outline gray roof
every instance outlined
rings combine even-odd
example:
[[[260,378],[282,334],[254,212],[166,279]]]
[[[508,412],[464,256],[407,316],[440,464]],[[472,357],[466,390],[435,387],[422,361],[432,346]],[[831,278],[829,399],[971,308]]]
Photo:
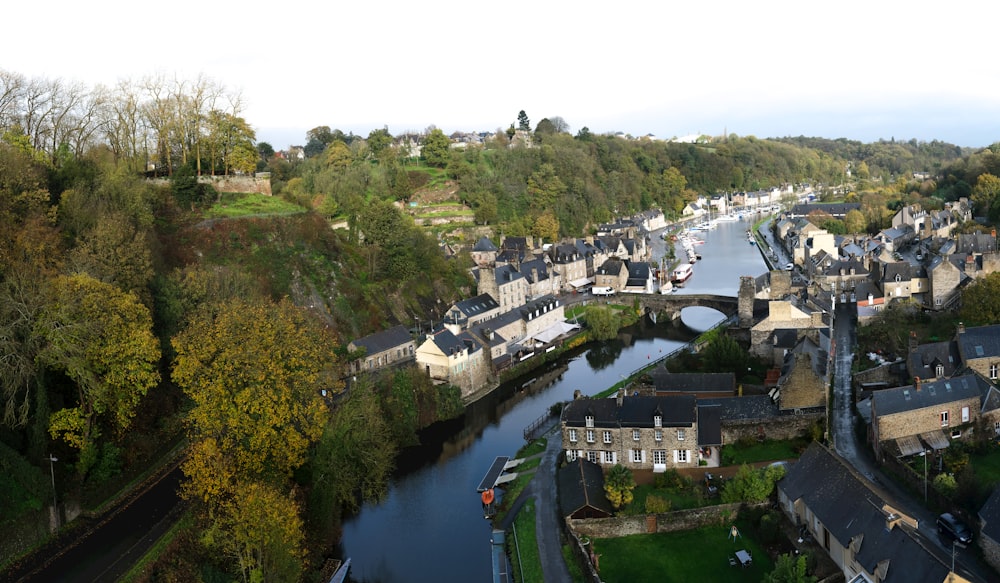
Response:
[[[495,269],[494,273],[496,282],[497,282],[498,286],[503,286],[513,282],[524,278],[523,274],[521,273],[511,265],[498,265]]]
[[[650,264],[643,262],[630,262],[628,265],[628,280],[626,285],[633,286],[633,285],[640,286],[645,284],[651,276]]]
[[[815,211],[820,211],[831,215],[836,218],[842,218],[851,210],[860,210],[861,206],[860,203],[806,203],[794,205],[790,212],[794,216],[803,216]]]
[[[581,513],[588,517],[609,516],[614,515],[614,510],[604,491],[604,477],[601,467],[583,458],[579,458],[575,461],[558,470],[559,498],[560,511],[563,516],[568,516]]]
[[[759,420],[779,417],[777,404],[768,395],[750,395],[748,396],[698,399],[699,406],[718,405],[722,408],[720,417],[722,421]]]
[[[365,348],[366,354],[371,355],[386,351],[406,344],[413,341],[409,331],[400,324],[391,328],[357,339],[352,342],[358,348]]]
[[[656,397],[632,396],[623,398],[621,407],[618,406],[616,398],[582,398],[572,401],[563,409],[562,420],[566,425],[581,427],[585,426],[587,416],[593,416],[595,427],[653,427],[654,416],[660,415],[662,427],[691,427],[696,421],[696,399],[692,396],[660,396]]]
[[[655,369],[651,374],[656,392],[685,392],[689,393],[708,392],[725,392],[730,396],[734,394],[736,386],[734,373],[670,373],[662,366]]]
[[[937,378],[938,376],[949,377],[953,375],[960,364],[960,359],[957,342],[953,341],[943,341],[916,346],[907,356],[907,369],[909,376],[925,379]],[[943,373],[939,376],[936,371],[939,364],[943,367]]]
[[[885,501],[854,473],[841,458],[822,445],[814,441],[778,484],[778,488],[789,500],[802,502],[842,546],[848,547],[854,538],[860,545],[855,558],[869,573],[875,572],[881,562],[886,566],[884,583],[920,582],[940,582],[945,580],[949,569],[916,541],[909,526],[898,524],[889,529],[887,518],[882,509]]]
[[[983,326],[966,328],[964,332],[960,333],[957,338],[959,352],[964,363],[974,359],[1000,356],[1000,325]]]
[[[909,263],[904,261],[898,261],[896,262],[889,262],[884,264],[883,281],[887,282],[894,281],[898,274],[900,281],[911,281],[911,267]]]
[[[619,276],[626,263],[619,258],[609,258],[598,268],[597,273],[602,275]]]
[[[489,294],[482,294],[478,296],[456,302],[455,306],[464,316],[468,317],[473,316],[499,308],[497,301]]]
[[[699,404],[697,408],[698,422],[698,446],[722,446],[721,418],[722,408],[720,405],[707,405]]]
[[[482,236],[473,247],[473,251],[482,252],[493,252],[498,250],[492,241],[488,237]]]
[[[966,374],[954,378],[931,381],[921,381],[919,390],[913,385],[880,390],[873,393],[872,400],[873,412],[879,416],[921,409],[967,399],[982,397],[988,388],[977,374]]]
[[[463,341],[459,340],[451,331],[443,327],[431,334],[428,340],[433,340],[434,344],[446,355],[455,354],[465,349],[465,345]]]
[[[996,543],[1000,544],[1000,487],[994,489],[990,496],[978,513],[981,521],[981,535],[990,538]]]
[[[543,259],[534,259],[532,260],[523,262],[520,266],[520,271],[531,283],[535,283],[546,280],[549,276],[548,271],[548,265]],[[537,281],[534,280],[533,271],[537,274]]]

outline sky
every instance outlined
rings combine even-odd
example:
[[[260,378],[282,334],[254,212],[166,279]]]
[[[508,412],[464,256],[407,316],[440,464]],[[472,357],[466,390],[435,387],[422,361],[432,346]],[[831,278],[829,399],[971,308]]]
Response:
[[[184,80],[205,76],[242,98],[242,115],[256,130],[258,139],[278,149],[304,144],[307,130],[322,125],[365,136],[373,129],[387,127],[393,135],[434,125],[445,131],[491,131],[511,125],[523,109],[533,125],[545,117],[562,116],[573,133],[585,126],[595,133],[616,132],[670,138],[694,134],[775,137],[799,135],[860,140],[936,140],[977,148],[1000,141],[1000,60],[995,55],[993,27],[1000,9],[988,2],[899,0],[817,2],[721,0],[711,2],[550,0],[489,2],[472,0],[287,2],[179,0],[166,3],[102,0],[88,3],[53,0],[43,4],[18,2],[4,8],[5,31],[0,37],[0,69],[29,77],[80,82],[92,87],[157,75]]]

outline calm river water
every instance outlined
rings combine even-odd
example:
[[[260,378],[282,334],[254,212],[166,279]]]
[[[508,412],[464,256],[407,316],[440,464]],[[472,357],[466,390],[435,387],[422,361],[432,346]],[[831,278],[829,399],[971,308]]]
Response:
[[[621,333],[619,339],[579,352],[532,374],[531,379],[506,384],[487,397],[469,406],[461,419],[435,425],[422,435],[422,445],[402,451],[387,497],[380,504],[365,504],[359,512],[343,522],[342,556],[352,558],[351,581],[368,583],[427,582],[483,582],[492,580],[489,521],[484,520],[476,487],[496,456],[512,456],[524,445],[523,430],[559,401],[570,400],[576,388],[589,395],[613,385],[624,376],[680,346],[691,334],[671,324],[654,325],[648,320]],[[697,246],[703,257],[694,267],[694,275],[680,293],[737,294],[740,275],[758,276],[766,270],[758,250],[746,241],[747,221],[721,222],[715,229],[697,235],[707,243]],[[694,329],[706,329],[723,317],[711,309],[691,308],[683,312],[683,322]],[[653,234],[653,259],[663,256],[664,242]]]

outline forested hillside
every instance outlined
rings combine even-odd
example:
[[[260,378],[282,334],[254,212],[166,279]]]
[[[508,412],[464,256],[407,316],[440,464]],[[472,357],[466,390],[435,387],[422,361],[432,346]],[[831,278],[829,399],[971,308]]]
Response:
[[[360,380],[346,393],[343,380],[348,341],[394,324],[436,319],[452,302],[475,293],[467,254],[444,255],[444,242],[456,249],[480,235],[535,235],[547,241],[590,233],[599,222],[657,206],[673,216],[697,196],[810,181],[825,196],[862,201],[869,230],[881,228],[899,204],[917,201],[930,208],[968,194],[993,215],[1000,207],[984,176],[1000,175],[1000,147],[970,152],[943,143],[885,142],[870,144],[813,138],[771,140],[730,136],[688,144],[561,131],[566,127],[546,120],[519,136],[500,131],[481,144],[456,149],[439,129],[420,136],[394,136],[384,127],[361,139],[320,125],[305,136],[304,159],[278,154],[270,144],[256,142],[251,120],[242,119],[240,99],[206,78],[190,82],[149,79],[108,88],[86,88],[0,71],[0,380],[3,413],[0,428],[0,514],[10,535],[0,545],[0,561],[8,560],[31,545],[46,528],[50,497],[48,457],[54,454],[58,499],[95,508],[172,448],[187,452],[185,494],[193,503],[191,529],[162,567],[183,581],[225,573],[277,581],[295,581],[305,569],[317,569],[336,542],[339,511],[383,494],[398,447],[414,442],[418,428],[461,413],[457,390],[435,387],[417,370]],[[264,200],[249,219],[229,216],[250,197],[217,192],[197,177],[256,171],[269,171],[279,210]],[[430,188],[472,208],[473,223],[434,231],[403,212],[412,198]]]

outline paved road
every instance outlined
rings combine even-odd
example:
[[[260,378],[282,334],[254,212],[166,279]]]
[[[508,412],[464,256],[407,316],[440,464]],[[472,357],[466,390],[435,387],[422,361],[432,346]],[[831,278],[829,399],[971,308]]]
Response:
[[[885,476],[873,459],[874,453],[863,443],[859,442],[857,433],[853,429],[854,423],[853,400],[851,388],[851,369],[856,341],[856,313],[849,307],[839,303],[835,310],[834,335],[836,343],[831,440],[836,451],[870,481],[873,488],[888,502],[906,514],[917,519],[919,526],[918,538],[947,565],[951,562],[951,547],[943,544],[937,533],[935,524],[936,516],[920,500]],[[956,573],[974,582],[996,581],[998,575],[976,558],[974,550],[956,548]]]
[[[182,475],[179,466],[175,465],[170,470],[147,483],[141,491],[108,511],[83,533],[74,534],[69,538],[61,536],[36,552],[7,572],[0,574],[1,581],[60,583],[91,583],[116,581],[178,520],[184,507],[177,496],[177,491]]]

